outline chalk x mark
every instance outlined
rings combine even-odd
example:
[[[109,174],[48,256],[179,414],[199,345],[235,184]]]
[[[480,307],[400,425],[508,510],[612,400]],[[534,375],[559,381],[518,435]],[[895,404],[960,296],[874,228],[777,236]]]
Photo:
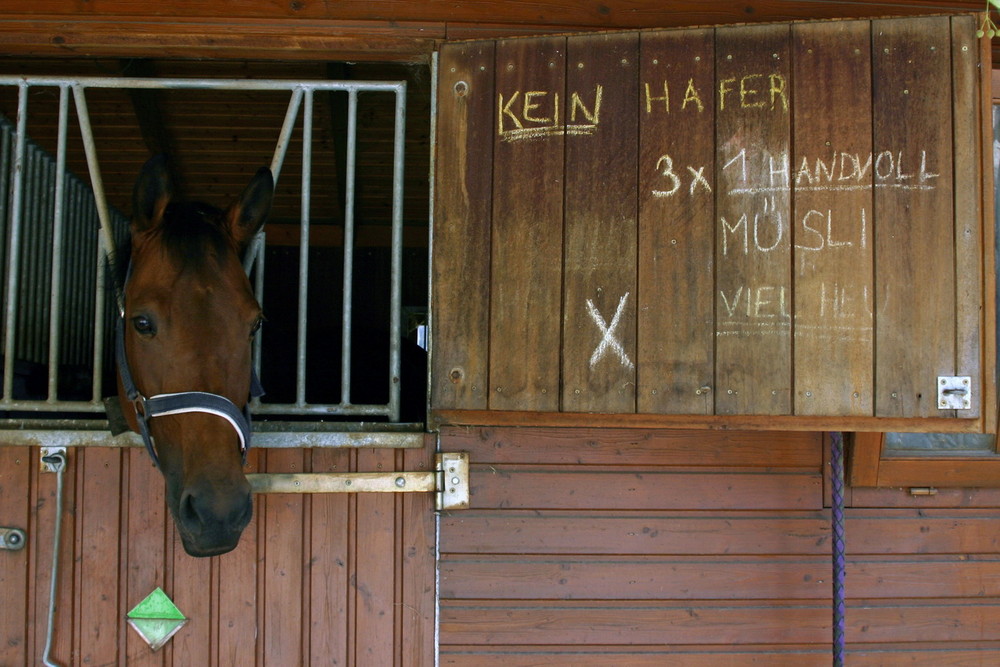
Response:
[[[620,299],[609,326],[602,315],[597,309],[591,299],[586,300],[587,310],[592,319],[601,332],[602,338],[590,358],[589,363],[592,370],[601,359],[610,351],[615,353],[623,366],[629,369],[633,369],[634,365],[623,346],[615,335],[615,331],[618,326],[629,296],[627,291]]]

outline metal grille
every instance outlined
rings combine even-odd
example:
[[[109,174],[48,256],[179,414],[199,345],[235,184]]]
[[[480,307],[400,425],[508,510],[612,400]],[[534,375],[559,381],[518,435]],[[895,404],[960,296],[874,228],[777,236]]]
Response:
[[[302,131],[301,211],[298,274],[294,399],[282,403],[254,402],[254,414],[281,416],[381,417],[398,422],[400,410],[400,375],[403,173],[406,82],[222,80],[107,78],[0,77],[0,85],[18,88],[18,115],[16,127],[0,123],[0,192],[10,194],[0,198],[1,243],[5,266],[3,328],[3,389],[0,410],[43,412],[100,412],[103,408],[106,337],[111,312],[101,252],[112,255],[125,230],[125,216],[108,208],[104,195],[99,156],[94,144],[87,107],[87,90],[99,88],[241,91],[287,91],[290,99],[270,165],[277,183],[297,123]],[[358,405],[352,401],[351,363],[354,278],[355,188],[359,94],[369,92],[392,93],[395,97],[392,174],[388,344],[387,403]],[[309,365],[306,348],[310,262],[310,208],[314,94],[323,90],[347,93],[347,159],[343,238],[342,333],[339,347],[340,361],[339,402],[309,403],[305,395]],[[26,137],[29,92],[42,87],[59,91],[58,148],[56,156],[46,155]],[[66,138],[71,94],[87,157],[91,189],[66,171]],[[265,240],[262,232],[253,243],[244,263],[258,298],[263,304],[265,280]],[[81,368],[90,381],[84,397],[70,393],[66,370]],[[42,390],[31,391],[18,375],[21,367],[46,375]],[[257,340],[254,364],[261,366],[261,342]]]

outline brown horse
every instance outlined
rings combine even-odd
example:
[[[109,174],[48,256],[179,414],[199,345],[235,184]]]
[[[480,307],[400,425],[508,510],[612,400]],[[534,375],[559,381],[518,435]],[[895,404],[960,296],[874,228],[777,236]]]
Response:
[[[167,502],[186,551],[193,556],[212,556],[233,550],[252,515],[252,495],[242,467],[249,440],[249,416],[245,409],[254,379],[251,367],[251,340],[263,317],[242,266],[241,256],[267,216],[273,193],[273,178],[268,168],[261,168],[238,199],[225,212],[200,203],[174,201],[174,191],[164,157],[154,157],[143,168],[134,187],[130,261],[123,289],[124,312],[119,327],[119,398],[131,428],[143,434],[151,456],[165,477]]]

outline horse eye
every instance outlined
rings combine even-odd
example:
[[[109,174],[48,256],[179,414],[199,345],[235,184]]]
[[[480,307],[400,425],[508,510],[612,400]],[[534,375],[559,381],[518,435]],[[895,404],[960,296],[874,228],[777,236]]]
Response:
[[[132,325],[136,332],[144,336],[151,336],[156,334],[156,327],[151,319],[143,315],[139,315],[132,318]]]
[[[255,335],[260,329],[262,325],[263,321],[263,317],[259,317],[254,323],[251,330],[250,335],[251,338],[255,336]]]

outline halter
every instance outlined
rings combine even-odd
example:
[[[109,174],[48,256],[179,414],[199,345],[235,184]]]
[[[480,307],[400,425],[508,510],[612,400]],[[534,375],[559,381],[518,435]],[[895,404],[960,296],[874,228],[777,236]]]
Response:
[[[126,396],[133,404],[142,439],[155,466],[159,467],[159,461],[149,429],[148,420],[154,417],[195,412],[212,414],[226,419],[233,427],[239,436],[242,461],[245,466],[251,438],[251,418],[249,400],[242,411],[229,399],[220,395],[207,392],[195,391],[162,394],[146,397],[141,394],[136,386],[128,365],[125,349],[124,326],[124,312],[116,321],[116,358],[119,373]],[[255,370],[251,369],[250,398],[260,397],[264,392]]]

